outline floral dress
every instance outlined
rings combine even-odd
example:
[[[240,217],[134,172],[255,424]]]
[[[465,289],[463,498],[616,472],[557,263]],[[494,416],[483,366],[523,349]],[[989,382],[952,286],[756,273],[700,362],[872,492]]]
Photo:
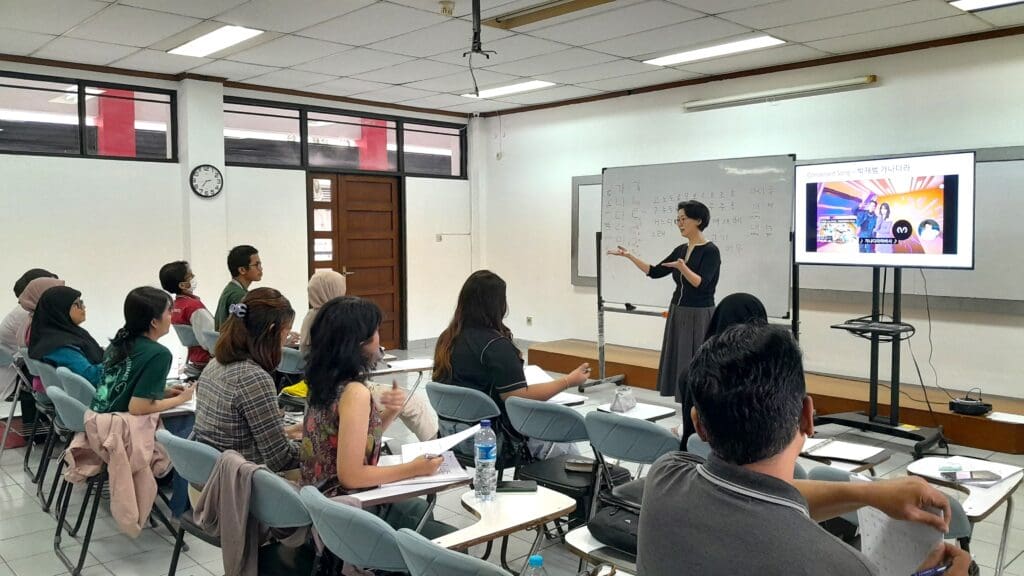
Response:
[[[350,492],[340,487],[337,480],[337,457],[339,416],[338,411],[338,404],[345,385],[340,385],[337,396],[328,409],[307,408],[303,423],[303,438],[300,451],[302,485],[316,485],[327,497]],[[371,403],[364,458],[364,465],[377,465],[381,451],[383,431],[383,413],[371,399]]]

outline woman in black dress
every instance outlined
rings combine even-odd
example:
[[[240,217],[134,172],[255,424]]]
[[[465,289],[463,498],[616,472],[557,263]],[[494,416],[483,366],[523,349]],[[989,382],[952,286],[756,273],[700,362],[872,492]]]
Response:
[[[719,277],[721,258],[718,247],[703,236],[710,219],[709,209],[699,201],[690,200],[678,203],[677,225],[686,242],[678,246],[660,263],[653,265],[647,263],[620,246],[608,254],[627,258],[650,278],[660,278],[671,275],[676,285],[671,304],[665,330],[659,367],[658,390],[662,396],[674,396],[679,403],[683,401],[683,391],[676,385],[685,375],[691,359],[704,340],[715,306],[714,296]]]

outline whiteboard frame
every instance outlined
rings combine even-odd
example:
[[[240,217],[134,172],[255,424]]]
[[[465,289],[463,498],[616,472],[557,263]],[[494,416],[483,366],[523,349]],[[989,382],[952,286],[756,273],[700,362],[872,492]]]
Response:
[[[571,285],[586,287],[598,287],[598,276],[584,276],[579,274],[579,249],[581,240],[585,241],[596,242],[596,238],[584,239],[579,238],[580,228],[579,222],[580,202],[579,186],[584,185],[602,185],[602,174],[579,176],[572,177],[572,212],[571,235]]]

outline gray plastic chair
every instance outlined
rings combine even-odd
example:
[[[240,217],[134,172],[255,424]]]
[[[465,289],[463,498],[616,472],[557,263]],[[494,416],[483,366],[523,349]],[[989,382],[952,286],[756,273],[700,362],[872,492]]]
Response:
[[[33,380],[38,371],[37,362],[29,357],[27,348],[19,348],[19,355],[25,363],[28,374],[26,374],[26,384],[33,397],[36,408],[36,414],[26,447],[23,462],[23,470],[32,476],[34,483],[39,483],[41,477],[40,473],[43,462],[41,458],[36,470],[32,471],[29,464],[32,451],[35,444],[34,440],[39,431],[41,421],[45,419],[47,423],[47,432],[46,441],[50,441],[50,435],[55,433],[53,424],[56,419],[56,413],[53,405],[44,392],[36,392],[33,388]]]
[[[178,437],[162,429],[156,432],[156,439],[167,451],[176,472],[189,483],[198,486],[203,486],[208,480],[221,454],[218,450],[208,445]],[[179,558],[184,545],[184,537],[185,531],[208,543],[220,547],[219,538],[209,536],[194,522],[191,511],[186,511],[180,518],[168,576],[174,576]]]
[[[305,360],[301,352],[296,349],[288,347],[282,347],[282,353],[281,360],[276,370],[289,375],[303,375]]]
[[[219,332],[211,330],[203,330],[197,337],[199,344],[212,355],[214,351],[217,341],[219,338]]]
[[[513,427],[526,437],[553,442],[576,442],[588,440],[586,425],[583,416],[571,408],[557,404],[515,397],[510,397],[505,402],[506,412]]]
[[[51,422],[51,427],[46,439],[35,479],[37,486],[36,493],[40,500],[43,512],[49,512],[58,484],[58,476],[54,477],[49,492],[49,496],[44,496],[44,486],[51,459],[59,437],[66,440],[70,437],[69,429],[61,420],[59,412],[55,412]],[[33,359],[26,357],[26,364],[33,373],[40,378],[45,391],[46,399],[45,403],[36,393],[37,405],[45,409],[47,403],[51,403],[50,394],[53,390],[62,390],[62,381],[55,367],[46,362]]]
[[[851,474],[849,472],[829,466],[817,466],[812,468],[807,475],[807,479],[811,480],[841,482],[849,482]],[[840,515],[840,517],[855,526],[859,526],[858,514],[854,511]]]
[[[95,387],[86,379],[72,372],[65,367],[56,368],[56,372],[61,382],[62,388],[66,393],[86,406],[90,406],[96,393]]]
[[[186,347],[202,346],[201,345],[193,329],[190,325],[185,325],[173,324],[172,326],[181,344]]]
[[[603,456],[640,464],[651,464],[664,454],[678,450],[679,440],[668,430],[657,424],[640,419],[632,418],[609,412],[594,411],[586,414],[585,423],[589,438],[596,454]]]
[[[0,459],[4,453],[16,409],[21,391],[31,391],[31,383],[29,377],[23,372],[15,361],[15,357],[13,353],[0,346],[0,366],[9,366],[15,373],[15,378],[14,399],[11,403],[10,410],[4,425],[4,432],[0,444]]]
[[[262,525],[272,528],[297,528],[309,526],[313,523],[310,515],[304,506],[299,493],[295,486],[267,469],[260,469],[254,474],[250,510],[250,514],[258,520]]]
[[[485,394],[473,389],[434,382],[427,382],[426,389],[428,398],[438,416],[440,436],[447,436],[474,425],[485,419],[495,419],[501,416],[501,411],[495,402]],[[472,441],[471,437],[453,449],[458,459],[464,466],[474,466]],[[500,481],[503,469],[508,466],[503,449],[503,435],[497,434],[499,462],[497,466]]]
[[[312,486],[306,486],[300,490],[301,501],[325,546],[335,555],[347,563],[364,569],[406,572],[407,568],[397,544],[395,530],[379,517],[359,508],[330,500]]]
[[[465,554],[442,548],[414,531],[404,528],[396,533],[395,539],[408,570],[411,576],[510,576],[510,573],[490,563]]]

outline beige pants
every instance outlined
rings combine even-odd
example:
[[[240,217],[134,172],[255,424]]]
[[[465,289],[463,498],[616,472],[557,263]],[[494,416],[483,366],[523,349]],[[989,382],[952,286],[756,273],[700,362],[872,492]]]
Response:
[[[405,426],[421,441],[432,439],[438,435],[438,418],[425,393],[419,390],[408,398],[405,406],[399,416]],[[392,386],[389,384],[370,382],[369,388],[375,399],[379,399],[380,394]]]

